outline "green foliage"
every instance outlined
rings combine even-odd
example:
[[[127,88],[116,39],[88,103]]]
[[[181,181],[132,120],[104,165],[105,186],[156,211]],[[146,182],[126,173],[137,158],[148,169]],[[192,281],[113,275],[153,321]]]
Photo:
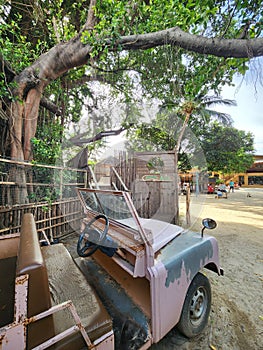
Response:
[[[158,151],[163,150],[168,151],[174,149],[181,129],[184,118],[184,113],[188,111],[192,113],[189,124],[189,128],[185,132],[182,145],[179,150],[178,167],[182,172],[191,169],[193,164],[197,165],[202,168],[204,166],[202,158],[199,164],[190,158],[192,153],[195,157],[199,154],[204,154],[208,163],[208,170],[220,171],[225,173],[238,172],[244,172],[253,162],[253,137],[250,132],[249,134],[231,127],[232,120],[229,115],[209,109],[212,105],[223,104],[230,105],[235,105],[235,101],[229,100],[224,100],[218,96],[204,96],[198,101],[184,103],[176,108],[171,104],[168,109],[161,108],[159,112],[150,124],[145,123],[139,124],[135,124],[128,132],[128,137],[131,143],[131,149],[138,151]],[[218,121],[218,124],[213,124],[214,119]],[[218,147],[220,143],[223,147]],[[211,145],[208,144],[211,140]]]
[[[131,80],[126,73],[128,69],[138,72],[142,94],[161,99],[167,104],[175,103],[183,97],[186,100],[195,99],[201,92],[204,96],[210,89],[220,93],[219,85],[231,84],[234,74],[238,72],[244,74],[247,68],[246,60],[224,59],[187,53],[183,50],[170,46],[131,52],[122,52],[119,46],[116,53],[109,52],[111,45],[116,43],[120,35],[152,32],[166,28],[177,26],[184,30],[214,36],[230,32],[232,37],[237,36],[239,29],[236,25],[238,20],[230,22],[228,17],[233,16],[231,5],[225,1],[215,1],[209,0],[200,2],[186,1],[148,1],[135,2],[132,6],[130,0],[116,2],[110,0],[106,1],[98,1],[96,7],[96,15],[98,22],[93,32],[87,31],[83,33],[83,42],[92,45],[94,58],[98,57],[96,64],[103,69],[110,69],[117,74],[118,84],[122,82],[126,92]],[[244,11],[245,5],[240,6],[240,12]],[[254,6],[255,16],[257,10]],[[220,10],[224,8],[224,13]]]
[[[225,174],[237,173],[246,171],[253,163],[253,154],[254,150],[253,145],[253,136],[250,132],[246,133],[245,131],[236,129],[232,127],[224,127],[216,123],[207,128],[207,132],[203,136],[201,142],[202,147],[205,154],[208,165],[208,170],[221,172]]]
[[[61,140],[62,126],[57,122],[47,125],[43,125],[43,127],[38,130],[36,137],[32,138],[31,140],[33,147],[34,157],[34,161],[38,163],[45,164],[50,164],[54,165],[59,162],[60,164],[61,154]]]
[[[214,105],[222,104],[229,105],[235,105],[235,101],[222,99],[220,96],[203,96],[198,100],[185,102],[178,101],[178,104],[171,101],[169,105],[163,106],[163,103],[155,117],[152,118],[151,124],[141,123],[138,128],[136,124],[128,133],[128,136],[133,146],[138,149],[161,150],[171,150],[175,147],[185,116],[185,112],[189,111],[191,114],[189,122],[189,128],[185,135],[186,137],[188,131],[192,131],[196,137],[202,135],[207,125],[215,120],[219,121],[222,125],[231,125],[232,120],[229,115],[208,108]],[[187,147],[190,147],[189,142]]]
[[[150,124],[143,123],[135,128],[137,129],[130,130],[128,135],[130,140],[133,140],[132,145],[133,149],[143,151],[156,151],[165,150],[167,151],[173,149],[174,145],[175,145],[175,141],[168,132],[157,127],[155,121]]]
[[[206,160],[209,171],[218,171],[226,174],[243,172],[250,167],[253,162],[253,137],[251,133],[236,129],[230,126],[225,126],[215,123],[211,126],[207,125],[201,130],[199,130],[199,143],[196,145],[196,138],[191,135],[187,135],[187,130],[185,137],[187,140],[187,146],[180,149],[178,161],[178,170],[185,171],[191,169],[193,161],[189,155],[192,147],[192,153],[196,156],[198,152],[202,151]],[[172,150],[176,143],[176,135],[171,133],[171,128],[159,129],[155,126],[156,121],[150,125],[143,124],[130,134],[130,140],[133,140],[133,147],[138,151],[149,151]]]
[[[111,94],[119,97],[115,101],[129,102],[145,97],[158,99],[164,107],[173,109],[187,101],[199,102],[201,97],[212,91],[218,94],[223,84],[231,84],[235,73],[244,74],[248,67],[246,60],[216,58],[208,55],[197,55],[175,47],[173,45],[145,50],[129,52],[125,51],[118,45],[113,53],[113,47],[121,36],[126,35],[147,33],[178,26],[185,31],[210,37],[237,38],[249,20],[248,37],[253,38],[262,35],[263,12],[260,0],[249,0],[237,2],[233,0],[173,1],[153,0],[129,1],[98,0],[95,7],[96,23],[94,30],[82,32],[82,42],[92,45],[92,65],[72,69],[46,87],[45,96],[58,106],[62,113],[55,117],[41,108],[38,129],[38,135],[46,135],[47,125],[53,125],[55,119],[61,129],[53,138],[58,143],[63,130],[72,122],[78,122],[83,114],[83,106],[86,104],[91,122],[85,129],[92,134],[113,124],[110,113],[105,113],[104,103],[96,103],[103,98],[98,96],[98,89],[91,89],[92,83],[83,83],[85,77],[99,80],[101,85],[111,85]],[[0,50],[3,57],[17,74],[27,67],[42,54],[54,47],[57,43],[70,40],[78,34],[86,23],[89,1],[85,0],[75,1],[68,0],[40,1],[18,0],[14,2],[3,0],[0,6],[1,25]],[[52,150],[53,145],[51,141],[46,142],[46,148],[49,144],[52,149],[44,151],[44,143],[40,136],[33,139],[35,158],[54,162],[59,152],[56,147]],[[4,75],[0,68],[0,97],[4,105],[13,99],[12,91],[15,86],[13,78]],[[153,129],[150,135],[157,141],[150,148],[172,149],[176,135],[167,128],[168,132],[157,136]],[[190,121],[191,127],[203,127],[204,121],[196,112]],[[165,130],[164,124],[157,121],[154,127]],[[128,120],[127,114],[122,114],[121,119]],[[135,113],[131,117],[134,123]]]
[[[96,15],[99,20],[99,25],[96,27],[100,33],[103,28],[113,28],[119,33],[129,34],[151,32],[177,25],[186,30],[192,27],[194,28],[201,24],[206,23],[218,12],[218,8],[214,1],[209,0],[205,0],[201,2],[194,2],[190,0],[182,2],[177,0],[173,1],[162,1],[158,0],[150,1],[143,1],[132,3],[128,0],[122,1],[101,0],[97,1],[96,10]]]

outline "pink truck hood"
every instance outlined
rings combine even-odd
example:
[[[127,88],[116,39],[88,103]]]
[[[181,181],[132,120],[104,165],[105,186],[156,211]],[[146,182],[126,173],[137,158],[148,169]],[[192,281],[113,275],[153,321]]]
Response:
[[[176,225],[170,224],[166,222],[154,219],[147,219],[138,217],[139,222],[147,237],[150,244],[151,244],[154,251],[155,252],[164,246],[170,241],[177,236],[181,234],[185,230],[181,227]],[[135,219],[126,219],[118,220],[118,222],[134,229],[138,231],[138,228]]]

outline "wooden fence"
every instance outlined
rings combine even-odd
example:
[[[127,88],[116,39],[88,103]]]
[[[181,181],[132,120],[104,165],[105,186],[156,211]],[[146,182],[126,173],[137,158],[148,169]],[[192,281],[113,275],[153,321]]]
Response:
[[[140,217],[147,218],[152,218],[169,222],[174,222],[175,212],[175,192],[174,188],[173,183],[169,182],[155,181],[136,181],[134,184],[134,191],[132,194],[132,198],[135,206]]]
[[[9,234],[19,232],[21,223],[21,218],[25,212],[32,212],[34,215],[38,231],[44,231],[52,240],[74,231],[78,231],[83,212],[81,205],[77,197],[76,187],[87,187],[88,179],[88,174],[87,170],[76,169],[14,161],[0,158],[0,235]],[[25,175],[21,181],[13,181],[11,174],[22,169]],[[17,195],[22,187],[26,196]],[[22,198],[22,203],[18,200]]]
[[[111,183],[115,185],[117,189],[123,190],[130,189],[133,201],[140,217],[147,218],[154,218],[174,223],[176,201],[175,200],[175,189],[174,166],[174,152],[154,152],[156,153],[146,152],[137,153],[130,155],[126,154],[126,152],[119,152],[115,159],[119,160],[113,165],[116,171],[111,171]],[[152,175],[148,169],[147,164],[151,158],[161,158],[164,165],[163,170],[163,174],[158,181],[158,175]],[[115,175],[117,171],[119,177]]]
[[[52,200],[57,199],[61,199],[77,195],[75,189],[77,186],[82,187],[86,187],[88,182],[88,176],[89,172],[86,170],[38,164],[27,162],[22,162],[0,158],[0,206],[19,204],[23,204],[33,202],[37,202],[48,199]],[[17,194],[21,193],[21,189],[24,189],[25,196],[23,198]],[[22,174],[23,176],[19,177],[15,175]]]
[[[20,232],[21,220],[24,213],[29,212],[33,213],[35,220],[38,232],[44,231],[47,236],[52,240],[80,230],[80,223],[83,216],[83,211],[79,199],[75,197],[57,201],[51,204],[47,202],[20,205],[8,206],[0,208],[0,235],[17,233]]]

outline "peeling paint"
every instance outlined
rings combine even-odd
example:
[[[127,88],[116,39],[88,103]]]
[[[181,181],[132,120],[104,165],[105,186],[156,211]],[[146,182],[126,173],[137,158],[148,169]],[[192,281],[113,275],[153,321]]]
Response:
[[[23,324],[26,326],[31,323],[35,322],[37,320],[34,316],[29,318],[28,318],[24,320]]]
[[[165,267],[167,271],[167,277],[164,285],[168,288],[170,284],[175,282],[180,283],[180,277],[181,279],[183,268],[190,282],[197,272],[209,261],[210,261],[214,254],[213,246],[209,238],[210,237],[201,238],[200,234],[196,234],[188,231],[182,234],[168,244],[165,248],[161,250],[161,254],[158,256],[158,260],[162,262]]]
[[[19,285],[23,285],[28,279],[28,275],[20,275],[22,276],[18,276],[20,277],[16,279],[16,284]]]

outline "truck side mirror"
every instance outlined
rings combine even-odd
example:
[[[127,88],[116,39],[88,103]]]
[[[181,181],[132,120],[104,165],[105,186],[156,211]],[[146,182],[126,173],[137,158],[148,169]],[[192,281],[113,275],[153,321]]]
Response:
[[[208,229],[212,229],[216,228],[217,224],[216,221],[210,218],[204,218],[202,221],[203,228],[202,229],[201,233],[201,237],[203,237],[203,233],[206,228]]]

